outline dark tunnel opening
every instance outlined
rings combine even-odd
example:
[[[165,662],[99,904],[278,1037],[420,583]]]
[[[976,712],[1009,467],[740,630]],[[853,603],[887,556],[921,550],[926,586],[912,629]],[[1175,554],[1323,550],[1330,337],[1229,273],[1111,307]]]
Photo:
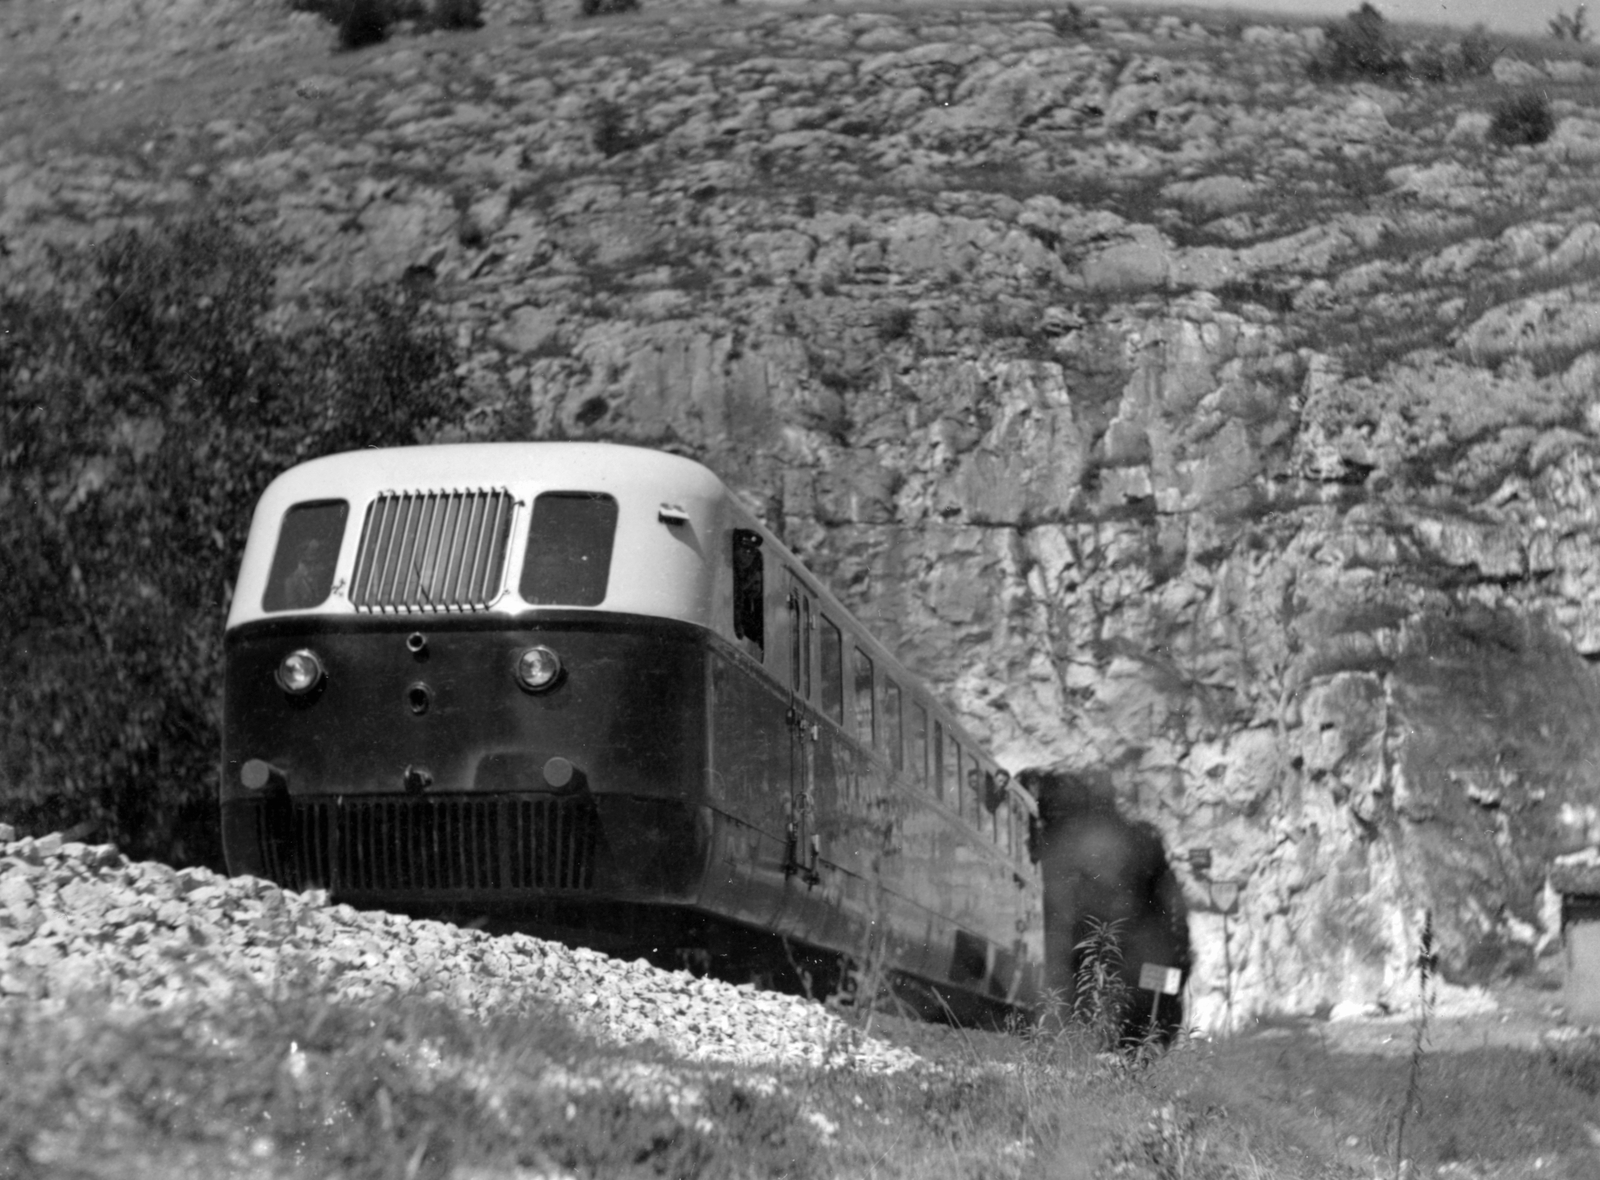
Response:
[[[1118,1043],[1125,1047],[1152,1041],[1169,1045],[1184,1025],[1183,990],[1193,963],[1186,902],[1161,836],[1154,825],[1121,812],[1109,775],[1104,772],[1028,769],[1017,777],[1038,803],[1039,817],[1035,840],[1044,882],[1045,940],[1045,986],[1061,1018],[1115,1022]]]

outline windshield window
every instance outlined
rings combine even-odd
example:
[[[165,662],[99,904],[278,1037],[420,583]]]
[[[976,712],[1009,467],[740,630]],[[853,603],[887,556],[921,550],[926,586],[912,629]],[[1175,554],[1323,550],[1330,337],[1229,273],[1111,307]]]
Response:
[[[263,609],[270,612],[308,609],[320,605],[330,594],[348,512],[348,503],[342,500],[300,503],[293,506],[284,514],[262,604]]]
[[[532,605],[598,606],[606,596],[618,508],[615,499],[608,495],[582,492],[549,492],[536,497],[529,530],[527,552],[519,586],[519,594]]]

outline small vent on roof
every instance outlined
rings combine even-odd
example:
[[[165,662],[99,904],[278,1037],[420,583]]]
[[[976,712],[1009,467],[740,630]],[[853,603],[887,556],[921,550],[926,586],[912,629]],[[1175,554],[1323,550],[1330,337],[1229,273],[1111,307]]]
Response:
[[[507,490],[495,489],[381,493],[368,508],[356,562],[350,600],[358,610],[383,612],[472,611],[485,609],[501,594],[515,501]]]

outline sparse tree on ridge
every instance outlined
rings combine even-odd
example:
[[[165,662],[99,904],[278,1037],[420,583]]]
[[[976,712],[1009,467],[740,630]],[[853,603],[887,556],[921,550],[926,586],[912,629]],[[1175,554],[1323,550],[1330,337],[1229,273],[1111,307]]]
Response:
[[[1548,24],[1551,36],[1557,40],[1569,40],[1575,43],[1587,42],[1591,36],[1586,19],[1586,4],[1579,3],[1571,14],[1563,12],[1557,14]]]

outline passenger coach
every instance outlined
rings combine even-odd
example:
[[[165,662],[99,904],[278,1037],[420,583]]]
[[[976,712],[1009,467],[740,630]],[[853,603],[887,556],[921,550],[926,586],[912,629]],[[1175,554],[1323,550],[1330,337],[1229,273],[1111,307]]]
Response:
[[[623,953],[717,955],[773,935],[807,949],[878,960],[956,1009],[1035,1002],[1042,951],[1041,884],[1026,843],[1034,803],[704,466],[663,453],[602,443],[507,443],[368,450],[311,461],[275,479],[257,506],[227,625],[221,813],[229,868],[299,888],[324,887],[338,900],[432,916],[475,918]]]

